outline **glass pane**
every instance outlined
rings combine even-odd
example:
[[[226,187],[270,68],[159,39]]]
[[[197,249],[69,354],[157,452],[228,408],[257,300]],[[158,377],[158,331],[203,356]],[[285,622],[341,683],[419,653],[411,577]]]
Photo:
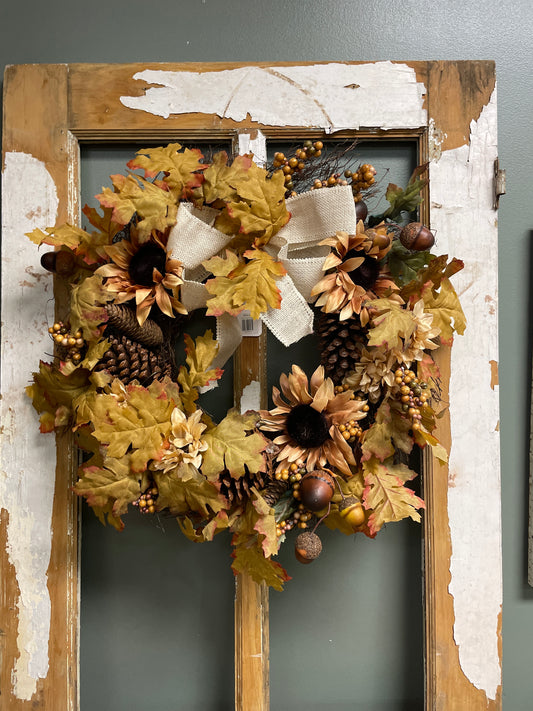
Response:
[[[191,711],[228,710],[234,708],[233,655],[233,618],[234,580],[231,568],[229,537],[221,534],[209,545],[198,545],[186,540],[173,517],[141,516],[134,510],[124,518],[126,526],[122,533],[103,527],[87,506],[83,503],[81,567],[81,711],[91,711],[100,708],[128,711],[187,709]],[[123,172],[139,146],[99,146],[83,147],[81,168],[82,204],[99,205],[93,196],[101,191],[102,186],[111,186],[109,175]],[[202,396],[201,405],[218,420],[233,403],[232,365],[230,360],[219,388]],[[210,327],[215,333],[214,319],[195,316],[185,330],[194,337]]]
[[[289,533],[277,559],[294,579],[287,583],[283,593],[270,592],[270,674],[272,711],[313,711],[326,708],[338,711],[393,711],[422,709],[424,690],[421,527],[409,519],[395,524],[388,524],[373,541],[362,534],[347,537],[322,525],[319,530],[324,552],[310,565],[301,565],[294,557],[294,531]],[[412,142],[380,140],[359,143],[352,153],[353,169],[366,161],[376,167],[379,192],[383,196],[389,181],[404,187],[417,163],[417,146]],[[269,333],[268,341],[269,389],[279,383],[280,373],[288,371],[292,363],[299,364],[309,376],[320,363],[318,339],[314,333],[287,349]],[[376,199],[368,201],[369,215],[382,212],[388,203]],[[269,161],[276,151],[291,152],[287,144],[269,145]]]

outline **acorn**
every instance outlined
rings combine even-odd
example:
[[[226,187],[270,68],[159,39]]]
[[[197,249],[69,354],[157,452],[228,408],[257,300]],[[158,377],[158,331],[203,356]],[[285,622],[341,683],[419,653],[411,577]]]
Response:
[[[361,200],[361,201],[355,203],[355,209],[356,217],[357,221],[361,220],[364,222],[368,215],[368,211],[367,206],[365,202]]]
[[[414,251],[422,251],[429,250],[434,244],[435,238],[432,232],[425,226],[421,223],[417,222],[412,222],[405,226],[401,231],[399,237],[400,241],[405,248]]]
[[[327,472],[322,470],[316,470],[305,474],[301,481],[299,489],[300,499],[301,503],[309,510],[314,512],[323,509],[330,502],[335,491],[335,481],[333,476]]]
[[[66,250],[50,251],[41,255],[41,266],[48,271],[60,275],[58,276],[66,277],[72,274],[75,268],[76,258],[74,254],[71,250],[65,249]]]
[[[365,521],[365,512],[361,502],[356,496],[348,496],[343,500],[339,506],[339,511],[342,518],[355,529],[362,525]]]
[[[322,550],[322,543],[318,535],[312,532],[302,532],[297,537],[295,543],[295,555],[298,561],[304,564],[310,563],[318,557]]]

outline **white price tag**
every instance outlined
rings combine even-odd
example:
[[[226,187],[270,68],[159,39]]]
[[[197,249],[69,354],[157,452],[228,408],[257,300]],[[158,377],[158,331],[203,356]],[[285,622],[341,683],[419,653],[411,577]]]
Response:
[[[262,322],[260,319],[254,320],[248,310],[243,310],[238,316],[240,324],[242,337],[260,336],[262,332]]]

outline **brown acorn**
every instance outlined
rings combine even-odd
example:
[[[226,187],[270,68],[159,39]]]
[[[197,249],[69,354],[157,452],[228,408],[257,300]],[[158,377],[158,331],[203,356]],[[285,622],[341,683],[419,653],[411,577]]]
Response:
[[[300,501],[307,509],[314,512],[323,509],[330,502],[335,491],[335,481],[333,476],[326,471],[316,470],[306,474],[302,479],[299,487]]]
[[[357,221],[361,220],[364,222],[368,215],[368,209],[366,203],[361,200],[355,203],[355,209],[356,217]]]
[[[400,241],[405,248],[414,251],[422,251],[429,250],[434,245],[435,239],[433,233],[421,223],[417,222],[412,222],[405,226],[401,231],[399,237]]]
[[[339,511],[342,518],[355,529],[362,525],[365,521],[365,512],[361,502],[356,496],[348,496],[343,500],[339,506]]]
[[[298,561],[304,564],[309,564],[319,556],[322,550],[322,543],[318,535],[312,532],[303,532],[298,535],[295,542],[295,555]]]
[[[45,252],[41,257],[41,264],[43,268],[62,277],[66,277],[72,274],[75,268],[76,258],[73,252],[70,250],[63,250]]]

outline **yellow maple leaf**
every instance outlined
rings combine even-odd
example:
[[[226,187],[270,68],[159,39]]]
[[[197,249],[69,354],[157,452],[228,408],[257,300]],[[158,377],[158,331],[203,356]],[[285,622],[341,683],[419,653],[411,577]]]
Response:
[[[203,179],[202,172],[206,165],[202,164],[203,156],[199,149],[182,149],[181,143],[173,143],[160,147],[143,149],[137,152],[137,157],[128,162],[128,167],[132,169],[140,168],[144,170],[144,177],[155,177],[161,172],[165,173],[163,181],[170,189],[176,200],[185,199],[190,197],[192,190],[201,185]]]
[[[460,304],[458,296],[449,279],[444,278],[441,283],[440,292],[435,292],[432,288],[427,288],[422,295],[424,302],[424,310],[433,314],[433,326],[441,329],[440,337],[442,342],[446,344],[452,344],[454,330],[460,335],[464,333],[466,326],[466,318]]]
[[[149,238],[152,230],[163,232],[169,227],[175,224],[177,217],[177,203],[173,193],[164,190],[139,176],[133,175],[125,176],[119,174],[111,176],[114,189],[104,188],[101,194],[96,196],[102,206],[113,208],[112,218],[117,224],[126,225],[136,213],[138,218],[137,229],[139,241],[144,242]]]
[[[386,346],[390,349],[399,348],[402,346],[402,337],[405,341],[410,338],[416,328],[416,321],[411,310],[407,309],[402,305],[390,299],[384,298],[367,302],[366,306],[378,311],[372,318],[372,326],[369,330],[368,346]]]
[[[216,277],[206,282],[206,288],[212,296],[207,302],[207,314],[218,316],[225,312],[234,316],[245,309],[249,310],[252,318],[256,319],[270,308],[280,308],[281,302],[281,294],[274,280],[283,276],[286,272],[281,262],[276,262],[266,251],[254,248],[245,252],[246,262],[240,261],[231,251],[226,251],[226,259],[215,257],[203,263]]]
[[[157,503],[158,510],[167,509],[174,515],[181,515],[193,511],[199,513],[205,518],[211,518],[216,513],[224,508],[224,499],[214,485],[190,463],[183,463],[168,472],[153,471],[153,477],[159,492]]]
[[[108,318],[105,306],[106,302],[111,301],[114,296],[112,292],[107,291],[103,285],[103,280],[101,276],[95,274],[83,280],[83,281],[72,289],[71,296],[70,326],[73,331],[82,330],[85,340],[98,339]]]
[[[364,508],[372,510],[367,523],[371,534],[377,533],[386,522],[397,521],[409,517],[416,521],[420,521],[420,515],[417,510],[425,507],[424,502],[410,489],[404,486],[405,482],[414,478],[416,473],[403,464],[394,464],[392,458],[381,463],[376,457],[372,457],[363,464],[365,487],[363,495]]]
[[[202,472],[211,480],[215,480],[222,471],[226,469],[232,477],[237,478],[243,477],[247,469],[251,472],[265,471],[266,464],[263,451],[267,445],[267,441],[264,436],[257,432],[250,433],[256,425],[258,418],[258,414],[243,415],[233,408],[219,424],[205,433],[203,439],[209,445],[203,456]]]
[[[197,337],[194,342],[188,334],[184,335],[186,355],[186,366],[180,366],[178,381],[181,387],[180,396],[185,413],[192,414],[196,409],[195,403],[198,398],[198,388],[204,387],[209,383],[220,378],[224,372],[219,368],[211,368],[212,363],[219,350],[219,344],[213,337],[212,330],[208,330],[201,336]]]
[[[234,560],[232,566],[235,573],[247,573],[257,583],[265,582],[270,586],[279,591],[283,591],[283,584],[291,578],[281,565],[270,558],[265,558],[262,549],[259,545],[250,545],[250,541],[238,539],[238,544],[234,547],[233,556]]]
[[[237,231],[249,235],[251,240],[259,246],[266,244],[289,220],[290,214],[287,210],[284,197],[285,193],[284,175],[281,171],[274,173],[272,177],[268,177],[267,171],[252,163],[249,170],[235,179],[232,186],[235,190],[240,200],[229,202],[215,221],[215,227],[226,234],[233,234]]]
[[[228,157],[226,151],[222,151],[215,154],[211,164],[204,172],[204,182],[202,185],[205,203],[211,204],[219,201],[232,201],[238,199],[238,193],[234,186],[244,180],[248,171],[253,163],[250,155],[241,155],[236,157],[233,161],[231,165],[227,165]]]

